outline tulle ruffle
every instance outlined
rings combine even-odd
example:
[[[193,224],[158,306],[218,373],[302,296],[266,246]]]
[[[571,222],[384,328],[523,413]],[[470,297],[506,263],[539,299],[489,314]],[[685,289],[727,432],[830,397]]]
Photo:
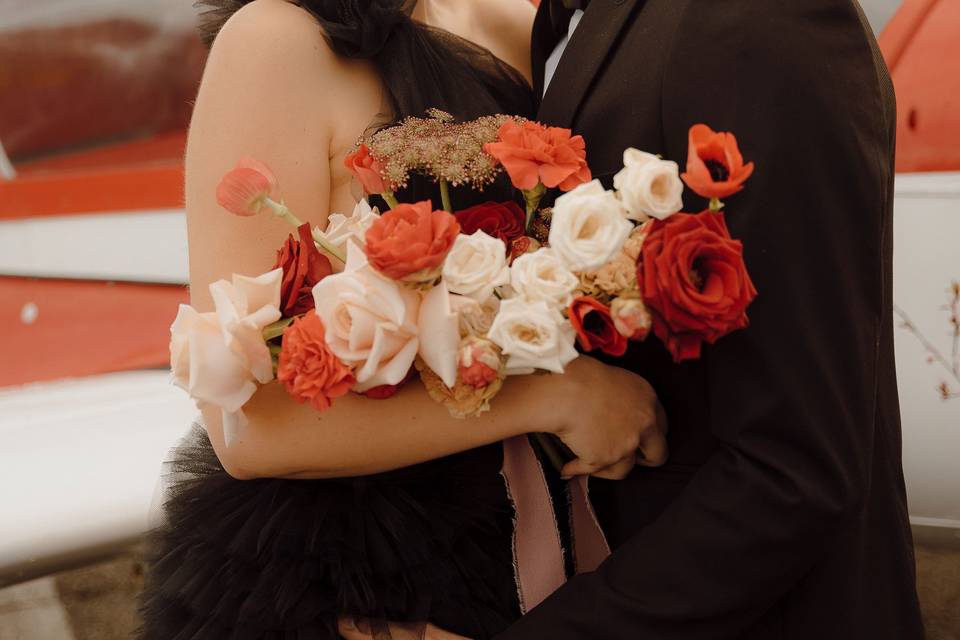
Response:
[[[197,426],[175,451],[166,473],[165,521],[151,536],[147,581],[141,607],[144,622],[140,637],[149,640],[337,639],[336,618],[346,616],[374,625],[383,620],[409,621],[410,637],[427,621],[465,636],[482,640],[499,632],[520,615],[514,575],[511,544],[513,515],[500,472],[502,454],[498,444],[398,472],[348,480],[235,480],[224,472],[202,428]]]

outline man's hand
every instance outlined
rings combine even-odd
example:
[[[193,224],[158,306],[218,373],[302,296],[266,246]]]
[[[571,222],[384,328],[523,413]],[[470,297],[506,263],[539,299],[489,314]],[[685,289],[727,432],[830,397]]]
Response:
[[[624,479],[637,463],[646,466],[660,466],[666,462],[668,451],[666,439],[667,419],[653,389],[645,379],[621,368],[606,365],[588,357],[580,357],[570,365],[564,377],[573,387],[564,389],[567,399],[565,417],[554,432],[578,457],[566,465],[561,473],[565,477],[588,475],[609,479]]]
[[[428,624],[422,636],[417,632],[410,632],[409,625],[389,624],[389,634],[379,634],[374,631],[366,632],[359,630],[353,620],[345,618],[341,618],[338,623],[338,631],[344,640],[380,640],[387,637],[391,640],[470,640],[465,637],[441,630],[432,624]]]

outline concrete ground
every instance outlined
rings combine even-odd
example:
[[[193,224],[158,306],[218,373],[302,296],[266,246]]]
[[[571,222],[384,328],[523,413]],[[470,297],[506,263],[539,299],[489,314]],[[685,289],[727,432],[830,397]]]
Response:
[[[143,569],[137,552],[133,551],[114,560],[0,590],[0,640],[121,640],[132,638],[137,624],[136,595],[143,582]],[[923,606],[928,640],[960,640],[960,551],[932,542],[917,546],[919,592]]]

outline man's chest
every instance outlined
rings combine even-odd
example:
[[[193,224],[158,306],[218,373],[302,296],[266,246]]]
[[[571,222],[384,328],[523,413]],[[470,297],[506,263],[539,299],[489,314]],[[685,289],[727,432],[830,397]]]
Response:
[[[633,147],[654,153],[666,154],[662,125],[662,81],[669,62],[670,46],[677,20],[669,0],[640,0],[628,16],[612,14],[606,21],[599,0],[596,6],[592,5],[567,45],[543,99],[539,116],[547,124],[569,127],[586,138],[589,163],[594,174],[609,186],[613,176],[621,167],[624,148]],[[597,40],[610,39],[601,61],[594,58],[598,53]],[[584,66],[594,68],[588,77],[582,77]]]

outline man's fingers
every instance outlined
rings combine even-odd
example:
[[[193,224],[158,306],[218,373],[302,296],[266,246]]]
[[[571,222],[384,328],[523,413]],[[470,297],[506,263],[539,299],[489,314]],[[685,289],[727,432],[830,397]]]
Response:
[[[651,467],[658,467],[663,465],[667,461],[668,455],[668,448],[666,438],[662,432],[656,430],[645,434],[641,439],[640,445],[637,457],[637,463],[644,466]]]
[[[468,638],[449,632],[442,630],[431,624],[427,626],[425,640],[469,640]]]
[[[344,640],[372,640],[372,636],[360,631],[354,623],[352,619],[344,618],[340,618],[338,621],[338,632]]]
[[[596,471],[592,475],[595,477],[610,480],[621,480],[627,477],[636,465],[637,459],[637,455],[632,455],[617,463]]]
[[[576,476],[589,475],[597,470],[595,466],[588,463],[579,458],[578,458],[566,464],[561,470],[561,477],[564,479],[569,479]]]

